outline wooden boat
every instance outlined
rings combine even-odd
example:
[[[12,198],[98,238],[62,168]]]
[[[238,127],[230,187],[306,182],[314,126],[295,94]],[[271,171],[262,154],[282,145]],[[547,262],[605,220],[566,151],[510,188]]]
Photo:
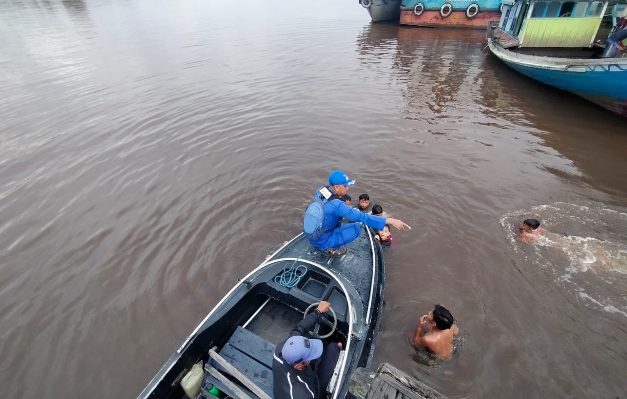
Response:
[[[427,27],[453,27],[462,28],[485,29],[489,21],[498,20],[501,14],[500,10],[501,0],[402,0],[401,7],[400,24]]]
[[[608,5],[607,1],[565,1],[517,0],[512,4],[504,5],[503,15],[498,24],[491,22],[487,34],[488,44],[491,52],[506,64],[520,73],[543,83],[580,96],[624,117],[627,117],[627,58],[600,58],[604,47],[594,44],[602,19]]]
[[[334,315],[317,327],[317,335],[328,335],[328,340],[345,343],[328,390],[331,398],[344,398],[347,392],[351,374],[359,367],[367,367],[371,362],[383,304],[384,266],[381,248],[370,229],[363,227],[364,231],[359,238],[349,244],[347,253],[339,256],[330,256],[313,248],[302,234],[289,241],[234,286],[196,328],[163,366],[140,394],[139,398],[184,398],[185,394],[180,385],[181,380],[196,362],[205,362],[201,393],[207,393],[213,386],[230,397],[272,397],[272,361],[275,345],[285,339],[293,328],[315,304],[322,300],[330,301]],[[290,281],[289,271],[297,273],[298,282]]]
[[[395,21],[396,23],[399,19],[401,0],[359,0],[359,4],[363,7],[366,8],[370,15],[372,22]]]

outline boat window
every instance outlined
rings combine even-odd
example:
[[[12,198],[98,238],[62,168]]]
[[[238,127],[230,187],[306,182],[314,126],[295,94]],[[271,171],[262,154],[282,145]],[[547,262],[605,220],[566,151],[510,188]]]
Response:
[[[547,10],[545,17],[550,17],[548,18],[557,17],[560,15],[559,12],[563,3],[555,1],[553,2],[548,3]]]
[[[584,17],[586,14],[587,9],[589,4],[586,2],[579,2],[577,3],[576,3],[571,13],[572,18],[573,17]]]
[[[560,8],[559,17],[570,17],[573,9],[574,7],[574,2],[564,2]]]
[[[505,30],[508,22],[509,22],[509,17],[511,9],[511,7],[508,7],[504,18],[503,19],[501,29]]]
[[[603,4],[605,4],[601,1],[595,1],[590,4],[590,6],[587,11],[587,16],[600,16],[603,9]]]
[[[548,3],[544,2],[535,2],[531,17],[534,18],[539,18],[544,17],[547,9]]]

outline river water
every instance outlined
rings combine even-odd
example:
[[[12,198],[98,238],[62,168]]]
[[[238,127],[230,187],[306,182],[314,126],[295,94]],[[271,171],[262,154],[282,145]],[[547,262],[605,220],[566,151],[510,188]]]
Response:
[[[354,1],[321,0],[314,2],[200,0],[32,1],[5,1],[0,3],[0,384],[6,398],[134,397],[222,295],[271,251],[300,231],[299,222],[314,187],[323,183],[329,170],[342,166],[358,182],[350,194],[366,192],[387,211],[413,225],[412,231],[396,232],[394,246],[386,252],[386,305],[374,363],[390,362],[452,398],[623,398],[627,390],[627,275],[624,250],[627,246],[627,122],[585,101],[545,87],[516,74],[486,52],[483,32],[412,29],[370,24],[368,14]],[[449,363],[425,364],[406,343],[419,315],[430,310],[435,302],[450,308],[461,329],[461,348]],[[536,216],[555,237],[535,244],[520,243],[513,232],[521,219]]]

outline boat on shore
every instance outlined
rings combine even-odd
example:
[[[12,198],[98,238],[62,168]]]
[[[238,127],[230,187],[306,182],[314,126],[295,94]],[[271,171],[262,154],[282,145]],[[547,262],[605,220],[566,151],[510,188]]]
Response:
[[[237,283],[209,313],[161,368],[140,394],[138,398],[186,398],[181,382],[198,362],[204,363],[199,395],[222,394],[232,397],[272,397],[272,362],[275,345],[284,340],[297,323],[321,300],[329,301],[333,310],[324,315],[314,333],[330,342],[343,342],[343,347],[328,389],[330,398],[343,398],[347,394],[351,375],[359,367],[368,367],[372,359],[383,304],[384,266],[382,250],[369,228],[364,227],[361,236],[347,246],[348,252],[339,256],[331,256],[313,248],[304,235],[300,234],[285,244],[265,261]]]
[[[359,0],[359,3],[362,7],[366,8],[370,15],[372,22],[377,22],[392,21],[396,22],[399,20],[401,0]]]
[[[501,0],[402,0],[401,4],[400,19],[400,24],[424,27],[447,27],[481,29],[486,29],[489,21],[499,20],[500,14]]]
[[[491,23],[487,32],[488,45],[492,53],[511,68],[533,79],[556,88],[573,93],[601,106],[623,117],[627,117],[627,59],[624,54],[610,58],[602,58],[604,47],[594,42],[608,5],[608,1],[564,1],[516,0],[512,5],[504,5],[503,15],[499,23]]]

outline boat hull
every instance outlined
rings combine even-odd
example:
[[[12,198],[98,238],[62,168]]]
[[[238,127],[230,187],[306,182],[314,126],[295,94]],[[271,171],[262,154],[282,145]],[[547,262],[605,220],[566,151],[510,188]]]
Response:
[[[488,43],[492,53],[513,69],[528,77],[550,86],[578,95],[611,111],[623,117],[627,117],[627,58],[586,59],[549,57],[520,54],[502,47],[494,40],[489,38]]]
[[[499,20],[501,0],[402,0],[400,22],[403,25],[408,25],[426,27],[449,27],[478,29],[485,30],[489,21]]]
[[[371,18],[372,22],[397,21],[399,20],[401,0],[372,0],[370,7],[367,8]]]
[[[418,16],[414,14],[413,10],[402,10],[400,17],[400,25],[407,25],[425,27],[444,27],[465,28],[485,30],[489,21],[498,20],[500,17],[500,11],[489,11],[479,12],[474,18],[468,18],[465,11],[453,11],[448,17],[444,18],[440,15],[440,10],[427,10]]]

